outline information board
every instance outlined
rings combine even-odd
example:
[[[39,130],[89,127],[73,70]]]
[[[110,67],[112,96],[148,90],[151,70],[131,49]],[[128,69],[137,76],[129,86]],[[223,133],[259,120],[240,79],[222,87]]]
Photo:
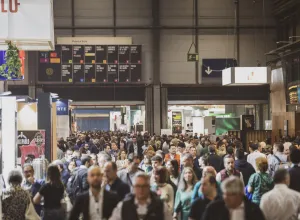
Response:
[[[43,51],[39,52],[39,68],[38,81],[42,83],[45,82],[80,83],[115,83],[119,82],[123,83],[140,82],[142,74],[142,45],[57,45],[54,51],[49,51],[47,52]]]

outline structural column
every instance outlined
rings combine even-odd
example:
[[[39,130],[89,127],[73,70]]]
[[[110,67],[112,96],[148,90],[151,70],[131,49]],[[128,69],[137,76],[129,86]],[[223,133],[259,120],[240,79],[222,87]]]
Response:
[[[162,87],[161,90],[161,123],[162,129],[167,129],[168,127],[168,89]]]
[[[36,52],[31,51],[27,53],[28,55],[28,69],[27,67],[28,75],[28,94],[30,98],[36,99],[37,98],[36,87],[36,79],[38,75],[38,53]]]

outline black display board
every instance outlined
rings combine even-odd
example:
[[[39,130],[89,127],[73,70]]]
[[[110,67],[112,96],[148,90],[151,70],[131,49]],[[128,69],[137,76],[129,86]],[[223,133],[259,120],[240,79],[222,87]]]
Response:
[[[84,83],[115,83],[120,82],[124,83],[137,82],[141,82],[142,70],[142,45],[56,45],[55,51],[43,52],[45,51],[39,52],[39,68],[38,81],[42,83],[43,82]]]

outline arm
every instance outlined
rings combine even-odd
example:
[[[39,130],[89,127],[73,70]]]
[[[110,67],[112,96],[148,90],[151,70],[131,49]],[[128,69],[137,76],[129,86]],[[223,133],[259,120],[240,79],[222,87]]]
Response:
[[[242,172],[240,172],[240,179],[243,183],[245,185],[244,183],[243,176]]]
[[[219,173],[221,172],[217,173],[216,177],[216,181],[219,182],[221,182],[221,173]]]
[[[70,213],[70,215],[69,220],[78,220],[80,215],[82,211],[83,203],[82,205],[81,198],[83,197],[77,197],[75,201],[74,205]]]
[[[40,204],[41,200],[42,197],[40,193],[39,192],[34,196],[33,201],[33,203],[36,204]]]
[[[87,173],[85,173],[82,177],[82,191],[87,191],[89,189],[89,185],[87,179]]]
[[[249,193],[253,193],[254,189],[254,180],[255,174],[252,174],[248,182],[248,186],[247,189]]]
[[[194,202],[199,196],[198,192],[200,188],[200,182],[196,183],[196,185],[194,187],[192,195],[192,202]]]
[[[177,218],[178,213],[180,213],[182,207],[181,198],[181,191],[179,190],[177,190],[176,195],[174,207],[174,212],[173,217],[176,218]]]
[[[123,202],[120,202],[114,210],[111,217],[110,216],[109,220],[122,220],[121,213],[122,215],[122,210]]]

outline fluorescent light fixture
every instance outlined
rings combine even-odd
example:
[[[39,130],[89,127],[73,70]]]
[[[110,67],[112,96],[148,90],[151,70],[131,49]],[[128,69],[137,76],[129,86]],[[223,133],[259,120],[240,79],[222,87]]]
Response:
[[[69,102],[73,102],[73,100],[69,99]]]
[[[0,96],[7,96],[12,94],[12,92],[10,91],[5,91],[7,92],[0,93]]]
[[[24,98],[20,98],[22,99],[18,99],[15,101],[20,102],[25,102],[27,100]]]
[[[58,97],[58,94],[56,93],[50,93],[51,97]]]

